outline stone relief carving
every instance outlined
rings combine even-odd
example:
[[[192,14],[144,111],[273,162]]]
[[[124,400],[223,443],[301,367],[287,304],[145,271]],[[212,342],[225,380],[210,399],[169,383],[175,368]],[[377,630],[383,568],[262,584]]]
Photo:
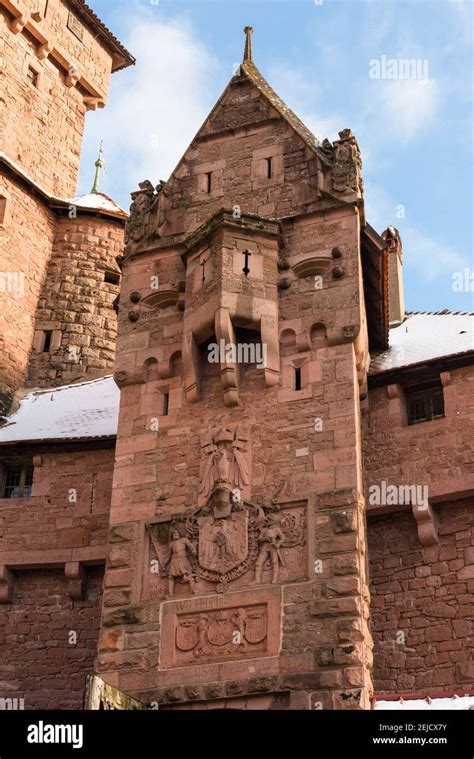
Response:
[[[248,442],[248,433],[239,427],[236,431],[224,427],[215,434],[202,439],[201,444],[202,455],[200,473],[200,496],[203,500],[207,499],[214,489],[242,491],[250,482],[250,468]]]
[[[195,592],[195,582],[193,569],[188,558],[188,552],[192,555],[196,555],[196,549],[193,543],[187,538],[181,536],[177,528],[173,528],[170,535],[169,548],[170,554],[167,562],[165,566],[168,572],[169,594],[173,596],[175,579],[179,579],[190,584],[192,591]]]
[[[238,655],[244,653],[264,651],[266,647],[267,630],[268,622],[266,604],[256,606],[219,610],[196,614],[180,615],[177,621],[175,633],[175,644],[178,654],[178,659],[180,663],[218,656]]]
[[[192,511],[169,519],[163,518],[147,525],[152,548],[149,557],[156,577],[144,576],[144,593],[162,597],[212,591],[225,592],[232,583],[233,588],[251,584],[274,583],[305,576],[307,571],[306,524],[306,502],[287,503],[282,509],[273,498],[270,504],[255,503],[245,497],[250,491],[251,465],[249,435],[244,427],[238,426],[234,429],[223,427],[201,438],[201,460],[199,497],[197,505]]]
[[[162,522],[147,525],[156,559],[160,578],[167,579],[167,588],[162,584],[158,595],[177,595],[176,583],[180,586],[187,585],[192,593],[214,590],[219,593],[223,593],[242,577],[245,585],[279,582],[282,569],[287,570],[287,575],[295,575],[298,567],[300,575],[305,575],[305,566],[301,566],[301,555],[292,559],[292,550],[305,548],[306,542],[306,510],[303,506],[281,510],[274,504],[263,506],[246,501],[237,501],[229,490],[223,491],[216,489],[205,505],[179,521]]]
[[[334,143],[334,165],[332,177],[334,192],[342,194],[353,191],[362,194],[361,163],[360,151],[358,147],[357,143],[350,130],[344,130],[339,133],[341,138],[340,140]]]
[[[130,214],[125,227],[125,244],[131,242],[138,242],[144,237],[147,232],[150,215],[157,203],[161,192],[163,188],[163,182],[160,182],[155,189],[149,179],[139,183],[139,190],[131,193],[132,201],[130,208]]]
[[[195,597],[165,602],[162,607],[162,633],[160,651],[160,669],[166,669],[176,666],[187,666],[198,667],[201,674],[206,665],[219,661],[233,660],[233,677],[238,676],[238,659],[273,656],[279,652],[281,632],[281,594],[278,588],[272,586],[219,597]],[[244,666],[243,673],[249,672]]]

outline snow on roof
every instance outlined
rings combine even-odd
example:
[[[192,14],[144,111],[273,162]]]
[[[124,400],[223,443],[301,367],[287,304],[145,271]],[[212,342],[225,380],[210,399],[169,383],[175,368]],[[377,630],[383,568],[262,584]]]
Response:
[[[104,211],[126,217],[128,216],[127,212],[123,209],[111,198],[105,194],[100,192],[92,192],[73,198],[67,199],[67,201],[70,205],[85,209],[91,209],[100,211]]]
[[[474,709],[474,696],[470,695],[460,696],[455,695],[450,697],[428,698],[418,698],[412,699],[406,698],[395,700],[376,700],[374,706],[374,710],[465,710]]]
[[[117,430],[120,392],[111,375],[100,379],[51,389],[32,392],[23,398],[17,411],[10,417],[5,425],[0,427],[0,444],[30,441],[98,438],[115,436]]]
[[[389,336],[389,348],[381,353],[373,354],[369,372],[372,375],[443,357],[465,353],[474,350],[474,313],[456,313],[443,311],[438,313],[408,313],[404,321],[398,326],[390,329]]]
[[[71,205],[84,210],[94,210],[98,212],[106,213],[122,219],[128,219],[128,213],[123,209],[111,198],[107,195],[101,192],[93,193],[88,193],[82,196],[68,199],[60,198],[53,195],[40,184],[33,179],[30,174],[26,171],[17,163],[2,151],[0,151],[0,161],[5,163],[8,167],[21,177],[38,191],[47,201],[54,208],[62,208],[66,209]]]

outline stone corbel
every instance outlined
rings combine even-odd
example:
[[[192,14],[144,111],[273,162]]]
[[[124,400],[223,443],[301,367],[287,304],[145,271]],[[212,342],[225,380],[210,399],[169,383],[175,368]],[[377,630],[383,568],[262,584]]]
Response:
[[[79,80],[79,75],[77,71],[74,67],[71,67],[71,68],[66,75],[65,80],[66,87],[70,88],[75,87],[75,86]]]
[[[45,60],[48,56],[52,49],[53,49],[51,44],[47,42],[45,42],[38,47],[37,52],[37,56],[39,60]]]
[[[126,370],[120,370],[115,372],[113,376],[116,385],[120,388],[125,386],[144,383],[145,379],[145,375],[143,367]]]
[[[182,355],[186,400],[189,402],[197,402],[199,399],[199,375],[198,371],[199,363],[199,352],[197,342],[191,329],[183,335],[183,348]]]
[[[13,598],[14,585],[15,581],[15,577],[12,571],[5,565],[0,565],[0,603],[9,604],[12,602]]]
[[[26,25],[28,21],[27,17],[23,14],[22,14],[12,20],[10,24],[10,30],[15,34],[21,33],[23,29]]]
[[[65,563],[65,576],[68,582],[67,590],[69,597],[73,600],[83,600],[86,586],[86,572],[80,561],[74,561]]]
[[[266,346],[265,382],[266,387],[272,387],[278,383],[280,378],[280,362],[279,347],[278,324],[277,319],[267,316],[262,316],[261,321],[261,338],[262,346]]]
[[[96,97],[83,97],[83,101],[87,111],[94,111],[98,109],[102,109],[105,107],[105,103],[103,99]]]
[[[221,380],[224,392],[224,402],[226,406],[235,406],[239,404],[238,383],[238,363],[226,360],[227,356],[224,355],[220,364]],[[222,307],[217,309],[215,316],[215,331],[217,344],[226,346],[231,345],[237,347],[234,329],[230,316],[229,309]]]
[[[437,527],[437,521],[436,516],[430,504],[428,502],[426,505],[422,504],[412,504],[412,509],[413,515],[417,523],[417,529],[420,542],[424,547],[428,547],[436,545],[439,543],[439,539]]]

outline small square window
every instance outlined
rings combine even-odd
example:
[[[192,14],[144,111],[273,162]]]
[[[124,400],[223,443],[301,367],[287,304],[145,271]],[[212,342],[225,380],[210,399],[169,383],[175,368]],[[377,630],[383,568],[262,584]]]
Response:
[[[104,279],[105,283],[116,285],[120,284],[120,275],[118,272],[112,271],[105,271],[104,275]]]
[[[408,424],[411,425],[439,418],[445,416],[444,406],[443,386],[439,380],[433,381],[405,388],[405,393],[407,405],[407,412]]]

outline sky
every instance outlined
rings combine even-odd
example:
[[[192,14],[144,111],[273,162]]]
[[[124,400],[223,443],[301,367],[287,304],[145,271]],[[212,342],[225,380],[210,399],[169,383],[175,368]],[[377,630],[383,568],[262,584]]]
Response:
[[[107,108],[87,114],[79,193],[90,191],[98,145],[103,139],[106,168],[100,188],[128,210],[131,193],[141,180],[166,181],[243,58],[244,26],[253,26],[253,60],[267,80],[319,139],[337,139],[339,131],[349,126],[361,145],[367,221],[380,233],[391,223],[399,229],[403,245],[406,310],[474,310],[473,205],[473,0],[96,0],[87,1],[138,61],[134,67],[113,74]]]

